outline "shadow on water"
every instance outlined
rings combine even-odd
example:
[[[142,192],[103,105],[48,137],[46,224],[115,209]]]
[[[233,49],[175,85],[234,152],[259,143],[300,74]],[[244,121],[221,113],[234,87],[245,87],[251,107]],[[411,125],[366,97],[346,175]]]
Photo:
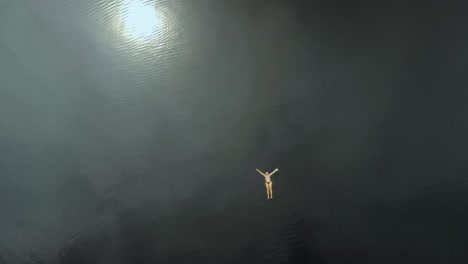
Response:
[[[314,241],[314,235],[308,223],[300,216],[287,207],[287,203],[279,201],[275,203],[266,200],[244,206],[232,203],[225,206],[224,210],[220,213],[201,208],[195,203],[185,206],[173,214],[162,217],[151,212],[145,208],[126,210],[117,215],[114,221],[103,224],[83,233],[68,244],[54,261],[49,263],[65,264],[144,263],[185,263],[189,262],[202,263],[326,263]],[[252,232],[246,232],[242,230],[255,230]]]
[[[304,219],[293,215],[291,217],[290,215],[288,243],[289,259],[286,263],[314,263],[321,264],[326,263],[313,239],[313,235]]]

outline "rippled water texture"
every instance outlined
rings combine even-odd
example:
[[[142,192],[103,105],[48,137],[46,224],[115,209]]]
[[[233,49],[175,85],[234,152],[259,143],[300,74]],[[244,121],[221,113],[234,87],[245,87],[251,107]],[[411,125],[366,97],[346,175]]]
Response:
[[[263,0],[0,0],[0,264],[28,264],[251,263],[467,263],[467,176],[468,169],[466,53],[466,7],[451,1],[362,2],[358,5],[341,1]],[[266,200],[264,180],[255,170],[270,171],[280,169],[273,179],[274,200]]]

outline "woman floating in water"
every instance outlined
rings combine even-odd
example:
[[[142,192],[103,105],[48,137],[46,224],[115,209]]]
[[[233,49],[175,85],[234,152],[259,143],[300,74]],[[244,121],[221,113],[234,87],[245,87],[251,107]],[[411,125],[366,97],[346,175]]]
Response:
[[[279,170],[277,169],[276,169],[271,173],[266,172],[264,173],[262,172],[258,169],[256,169],[260,174],[264,176],[265,180],[265,184],[267,195],[267,199],[273,199],[273,195],[272,186],[271,176],[276,172]]]

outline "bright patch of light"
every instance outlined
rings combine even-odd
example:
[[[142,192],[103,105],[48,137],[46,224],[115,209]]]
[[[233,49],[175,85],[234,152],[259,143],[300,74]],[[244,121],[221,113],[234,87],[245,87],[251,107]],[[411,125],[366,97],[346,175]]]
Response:
[[[134,40],[146,40],[157,37],[161,34],[164,28],[164,19],[161,13],[158,13],[153,5],[142,2],[142,0],[134,0],[129,2],[125,8],[124,20],[125,28],[126,33]]]

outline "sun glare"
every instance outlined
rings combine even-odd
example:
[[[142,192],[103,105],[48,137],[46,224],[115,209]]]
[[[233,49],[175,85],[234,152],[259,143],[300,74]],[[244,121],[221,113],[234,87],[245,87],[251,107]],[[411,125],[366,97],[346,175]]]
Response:
[[[164,19],[162,14],[158,12],[154,6],[150,4],[145,3],[140,0],[131,0],[126,6],[124,10],[124,17],[125,31],[129,37],[135,40],[147,40],[151,39],[156,38],[161,35],[164,28]]]

